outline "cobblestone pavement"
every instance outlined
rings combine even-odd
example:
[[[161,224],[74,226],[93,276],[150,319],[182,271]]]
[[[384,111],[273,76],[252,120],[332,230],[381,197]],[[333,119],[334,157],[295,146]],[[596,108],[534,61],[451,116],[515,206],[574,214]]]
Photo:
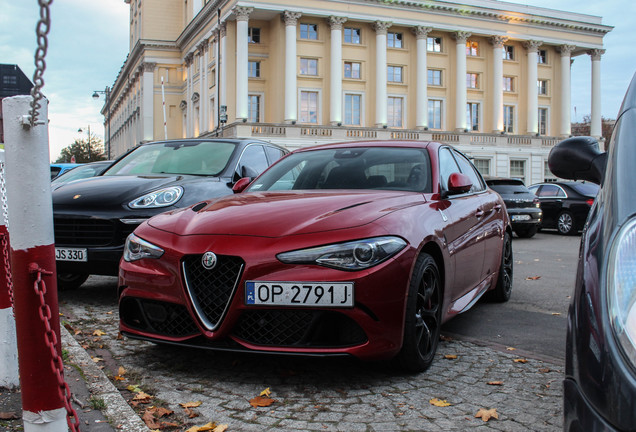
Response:
[[[119,337],[118,317],[114,301],[102,301],[81,288],[78,299],[61,301],[62,319],[78,341],[111,378],[119,374],[120,365],[126,372],[113,382],[128,401],[135,395],[125,388],[135,384],[154,398],[151,403],[175,411],[172,415],[158,420],[178,424],[173,430],[185,430],[192,425],[201,426],[209,422],[228,425],[228,431],[426,431],[471,430],[528,431],[555,431],[561,429],[563,365],[538,359],[514,350],[499,349],[469,341],[445,338],[440,344],[436,360],[427,372],[415,375],[397,374],[387,363],[362,363],[352,359],[324,359],[221,353],[159,345]],[[268,387],[275,403],[267,407],[254,408],[248,402]],[[474,415],[482,408],[495,409],[499,417],[486,422]],[[194,411],[200,415],[190,419],[179,404],[201,401]],[[437,407],[429,402],[434,398],[447,401],[451,406]],[[146,406],[138,405],[137,411],[142,413]]]

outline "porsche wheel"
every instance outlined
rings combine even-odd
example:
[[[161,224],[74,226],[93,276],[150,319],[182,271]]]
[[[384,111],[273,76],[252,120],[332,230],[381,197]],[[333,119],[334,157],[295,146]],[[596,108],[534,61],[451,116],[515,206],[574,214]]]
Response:
[[[85,273],[58,273],[57,280],[58,290],[73,290],[78,288],[88,279],[89,275]]]
[[[397,357],[400,367],[404,370],[410,372],[422,372],[429,368],[433,361],[437,349],[441,327],[442,295],[442,286],[436,261],[429,255],[424,253],[418,257],[409,288],[406,311],[404,335],[402,348]]]

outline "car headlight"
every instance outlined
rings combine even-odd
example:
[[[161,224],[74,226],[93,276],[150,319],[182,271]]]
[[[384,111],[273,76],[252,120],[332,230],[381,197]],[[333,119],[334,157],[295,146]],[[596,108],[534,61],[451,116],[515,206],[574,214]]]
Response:
[[[314,264],[343,270],[354,271],[369,268],[378,264],[393,256],[405,247],[407,243],[402,238],[387,236],[359,240],[282,253],[276,256],[281,262],[289,264]]]
[[[128,236],[126,240],[123,256],[125,261],[130,262],[146,258],[159,258],[164,254],[164,250],[157,246],[137,236],[133,233]]]
[[[162,189],[149,193],[138,198],[129,203],[129,207],[134,209],[147,208],[156,208],[169,206],[177,202],[181,197],[183,193],[183,188],[179,186],[174,186],[168,188]]]
[[[636,367],[636,350],[636,219],[633,219],[621,228],[613,242],[610,251],[606,284],[607,282],[609,312],[612,328],[616,337],[625,353]]]

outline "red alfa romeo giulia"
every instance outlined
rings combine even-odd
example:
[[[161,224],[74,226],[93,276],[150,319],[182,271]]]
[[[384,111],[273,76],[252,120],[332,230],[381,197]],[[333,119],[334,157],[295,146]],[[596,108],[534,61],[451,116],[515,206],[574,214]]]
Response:
[[[244,189],[247,180],[236,184],[236,194],[155,216],[138,227],[128,238],[119,273],[119,307],[121,332],[128,337],[209,349],[327,356],[350,355],[366,360],[394,359],[406,371],[425,371],[434,359],[442,323],[469,308],[484,295],[496,301],[507,301],[511,295],[513,266],[510,223],[502,199],[490,189],[468,159],[453,148],[439,143],[391,141],[339,143],[297,150],[279,161]]]

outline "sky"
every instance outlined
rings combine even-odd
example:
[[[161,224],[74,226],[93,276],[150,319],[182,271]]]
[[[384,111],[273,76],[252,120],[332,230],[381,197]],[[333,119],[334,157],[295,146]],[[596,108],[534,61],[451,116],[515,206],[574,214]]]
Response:
[[[49,139],[51,161],[57,159],[61,150],[78,139],[86,140],[88,125],[92,135],[104,140],[103,118],[100,113],[104,100],[102,94],[97,101],[91,97],[95,90],[104,90],[106,86],[112,86],[128,53],[129,7],[123,0],[54,0],[50,7],[51,22],[43,91],[49,101]],[[636,37],[636,29],[633,23],[636,12],[636,0],[608,0],[597,2],[574,0],[507,0],[512,3],[542,7],[603,17],[603,24],[615,27],[604,39],[605,54],[601,60],[602,117],[615,119],[625,91],[636,69],[636,56],[632,51],[633,41]],[[34,58],[37,40],[35,30],[39,15],[38,0],[0,0],[0,63],[17,64],[31,80],[35,69]],[[580,121],[591,112],[591,62],[588,55],[576,57],[572,67],[572,121]]]

